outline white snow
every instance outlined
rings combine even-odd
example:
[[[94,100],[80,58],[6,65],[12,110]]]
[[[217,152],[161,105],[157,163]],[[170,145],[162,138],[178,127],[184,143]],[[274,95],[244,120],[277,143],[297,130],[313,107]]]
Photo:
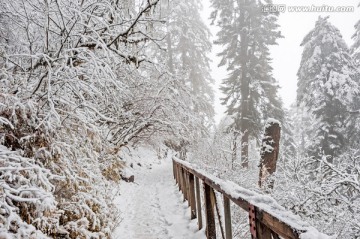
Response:
[[[309,228],[307,232],[300,235],[300,239],[333,239],[337,238],[335,236],[331,237],[321,234],[318,233],[316,229],[312,228]]]
[[[204,229],[198,232],[197,223],[197,219],[190,221],[190,212],[187,202],[183,202],[183,198],[176,185],[172,173],[172,163],[170,155],[165,159],[158,160],[155,155],[146,156],[147,163],[142,162],[142,167],[134,164],[135,183],[122,183],[120,186],[120,195],[114,200],[121,212],[122,221],[114,233],[113,238],[120,239],[193,239],[206,239]]]
[[[273,152],[274,148],[270,145],[265,142],[263,142],[262,147],[262,153],[268,152],[269,153]]]
[[[246,201],[260,209],[270,214],[276,218],[290,226],[296,230],[306,232],[301,234],[301,239],[331,239],[332,237],[322,233],[318,231],[307,223],[303,221],[300,217],[287,210],[276,202],[276,200],[269,196],[265,195],[259,193],[242,187],[230,181],[221,179],[209,174],[201,169],[198,169],[196,165],[185,162],[178,159],[173,159],[177,162],[187,167],[196,170],[200,174],[210,179],[222,189],[226,194],[230,195],[234,198],[240,198]]]
[[[281,128],[281,124],[279,120],[272,118],[268,118],[266,122],[265,129],[270,127],[275,124],[278,124]]]

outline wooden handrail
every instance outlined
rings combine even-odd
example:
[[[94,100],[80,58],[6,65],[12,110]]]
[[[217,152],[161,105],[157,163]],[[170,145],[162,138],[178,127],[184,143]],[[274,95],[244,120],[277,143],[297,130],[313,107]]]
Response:
[[[288,239],[299,239],[301,234],[311,232],[314,237],[325,238],[326,236],[304,222],[297,216],[276,203],[274,199],[267,195],[262,194],[243,188],[232,182],[223,180],[214,176],[208,174],[204,171],[185,161],[173,157],[173,163],[174,177],[180,189],[184,195],[184,200],[188,200],[191,211],[191,219],[198,217],[199,227],[199,231],[202,227],[202,218],[201,214],[200,191],[198,180],[202,180],[204,188],[204,196],[206,223],[206,235],[208,239],[216,239],[215,214],[214,210],[215,198],[215,190],[223,195],[224,201],[225,229],[226,239],[232,239],[231,224],[231,216],[229,202],[230,200],[241,208],[249,213],[252,238],[263,239],[281,238]],[[196,188],[194,188],[194,180]]]

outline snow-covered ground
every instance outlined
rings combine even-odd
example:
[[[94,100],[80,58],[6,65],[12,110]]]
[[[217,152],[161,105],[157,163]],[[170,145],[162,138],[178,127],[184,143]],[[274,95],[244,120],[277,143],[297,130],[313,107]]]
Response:
[[[142,166],[137,165],[137,163],[133,163],[135,179],[135,183],[127,183],[123,182],[120,186],[120,194],[116,199],[116,203],[121,212],[122,221],[114,233],[114,238],[119,239],[205,239],[204,230],[197,231],[197,220],[190,220],[190,213],[187,202],[183,202],[183,198],[176,185],[172,175],[172,164],[170,156],[165,159],[159,160],[154,153],[148,152],[146,156],[140,161]]]

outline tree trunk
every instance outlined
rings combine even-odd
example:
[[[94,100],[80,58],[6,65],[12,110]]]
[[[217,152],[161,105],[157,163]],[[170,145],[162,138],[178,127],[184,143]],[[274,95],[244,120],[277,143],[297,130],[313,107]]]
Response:
[[[234,136],[232,142],[232,148],[231,163],[231,168],[234,169],[234,162],[236,161],[237,157],[237,146],[238,132],[234,132],[233,135]]]
[[[248,168],[248,154],[249,126],[250,128],[249,121],[250,116],[249,113],[249,95],[250,91],[249,88],[250,80],[247,75],[248,71],[248,65],[247,67],[248,58],[249,38],[248,33],[245,27],[245,17],[243,13],[240,13],[239,25],[240,33],[240,51],[241,59],[240,63],[241,69],[241,80],[240,84],[241,88],[241,107],[240,132],[242,133],[241,144],[241,163],[242,167]],[[248,4],[246,0],[238,1],[239,6],[247,6]],[[250,29],[250,26],[247,27]]]
[[[272,175],[276,170],[276,166],[279,152],[280,132],[281,127],[278,121],[271,119],[267,121],[265,128],[265,132],[264,137],[262,141],[261,156],[260,166],[259,179],[259,187],[261,188],[268,177]],[[273,180],[269,182],[269,188],[273,188],[274,181]]]
[[[248,144],[249,138],[249,134],[248,130],[246,130],[243,133],[241,140],[241,163],[242,167],[247,168],[248,168],[249,164],[248,159],[248,151],[249,149]]]

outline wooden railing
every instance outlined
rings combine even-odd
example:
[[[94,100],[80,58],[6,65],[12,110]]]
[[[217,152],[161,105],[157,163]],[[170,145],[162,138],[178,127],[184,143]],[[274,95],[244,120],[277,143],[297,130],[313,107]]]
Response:
[[[215,219],[217,214],[219,217],[219,209],[216,201],[215,190],[223,195],[224,222],[219,223],[220,226],[221,238],[232,239],[232,227],[230,207],[230,201],[249,213],[249,229],[253,239],[277,239],[281,238],[290,239],[299,239],[301,234],[306,238],[326,238],[327,236],[319,232],[314,228],[305,223],[301,219],[277,204],[275,200],[268,196],[245,189],[231,182],[223,180],[208,174],[201,170],[195,168],[195,166],[185,161],[173,158],[173,171],[175,180],[184,196],[184,200],[187,200],[191,211],[191,219],[198,218],[198,226],[199,230],[203,228],[202,204],[201,189],[201,181],[203,186],[203,194],[205,217],[205,231],[207,239],[216,239],[217,232]]]

